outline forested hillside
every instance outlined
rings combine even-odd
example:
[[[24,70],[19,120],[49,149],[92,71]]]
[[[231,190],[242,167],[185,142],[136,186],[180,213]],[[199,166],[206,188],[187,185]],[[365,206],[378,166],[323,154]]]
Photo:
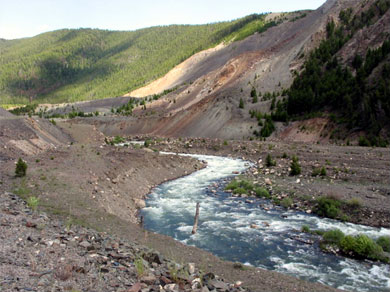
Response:
[[[1,104],[10,103],[25,103],[29,101],[44,102],[69,102],[83,100],[88,100],[121,95],[145,84],[161,76],[179,63],[195,53],[224,41],[232,41],[240,39],[257,31],[261,31],[276,23],[271,22],[265,23],[265,15],[252,15],[233,21],[202,25],[177,25],[147,28],[135,31],[109,31],[93,29],[63,30],[45,33],[32,38],[0,41],[0,90]]]
[[[381,131],[390,124],[390,35],[384,31],[380,36],[383,40],[377,48],[370,48],[364,53],[354,52],[352,43],[349,53],[354,53],[351,61],[343,60],[339,54],[340,50],[348,43],[359,30],[369,27],[374,24],[386,14],[390,7],[390,0],[379,0],[370,5],[362,6],[362,11],[356,12],[351,9],[341,11],[337,26],[334,21],[329,22],[326,29],[327,38],[321,42],[320,46],[312,52],[306,61],[301,72],[297,74],[291,87],[285,94],[288,98],[278,103],[275,111],[272,116],[274,120],[284,121],[304,116],[309,117],[327,111],[332,112],[332,119],[339,124],[345,124],[349,130],[364,130],[368,135],[368,139],[360,141],[361,144],[370,145],[379,145],[383,146],[387,144],[381,137]]]

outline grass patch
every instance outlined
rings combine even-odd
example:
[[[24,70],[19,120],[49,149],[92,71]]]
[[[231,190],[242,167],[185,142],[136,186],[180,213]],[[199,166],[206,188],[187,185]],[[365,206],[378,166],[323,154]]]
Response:
[[[256,187],[255,189],[255,193],[257,197],[261,198],[270,199],[271,197],[271,196],[267,189],[260,187]]]
[[[235,194],[247,194],[255,189],[253,183],[247,180],[243,179],[236,179],[232,181],[225,187],[225,190],[230,190]]]

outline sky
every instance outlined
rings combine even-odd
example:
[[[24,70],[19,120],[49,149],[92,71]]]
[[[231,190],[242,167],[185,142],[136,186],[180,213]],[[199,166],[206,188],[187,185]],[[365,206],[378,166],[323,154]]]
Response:
[[[275,0],[269,1],[259,0],[138,0],[0,0],[0,38],[11,39],[34,36],[41,33],[66,28],[94,28],[114,30],[133,30],[158,25],[181,24],[202,24],[221,21],[231,20],[254,13],[275,12],[285,12],[306,9],[315,9],[323,4],[325,0]]]

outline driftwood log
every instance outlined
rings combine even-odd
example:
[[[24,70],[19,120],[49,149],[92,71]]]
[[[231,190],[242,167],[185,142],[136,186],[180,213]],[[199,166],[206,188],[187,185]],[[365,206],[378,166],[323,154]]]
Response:
[[[198,231],[197,230],[199,215],[199,210],[200,204],[199,201],[196,205],[196,211],[195,215],[193,228],[192,230],[192,234],[194,234]]]

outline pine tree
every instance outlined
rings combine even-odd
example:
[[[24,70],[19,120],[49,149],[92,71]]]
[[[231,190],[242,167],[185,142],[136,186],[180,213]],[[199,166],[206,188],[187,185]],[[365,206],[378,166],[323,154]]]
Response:
[[[26,175],[27,167],[28,167],[25,161],[23,161],[20,157],[16,165],[15,174],[16,177],[22,177]]]

